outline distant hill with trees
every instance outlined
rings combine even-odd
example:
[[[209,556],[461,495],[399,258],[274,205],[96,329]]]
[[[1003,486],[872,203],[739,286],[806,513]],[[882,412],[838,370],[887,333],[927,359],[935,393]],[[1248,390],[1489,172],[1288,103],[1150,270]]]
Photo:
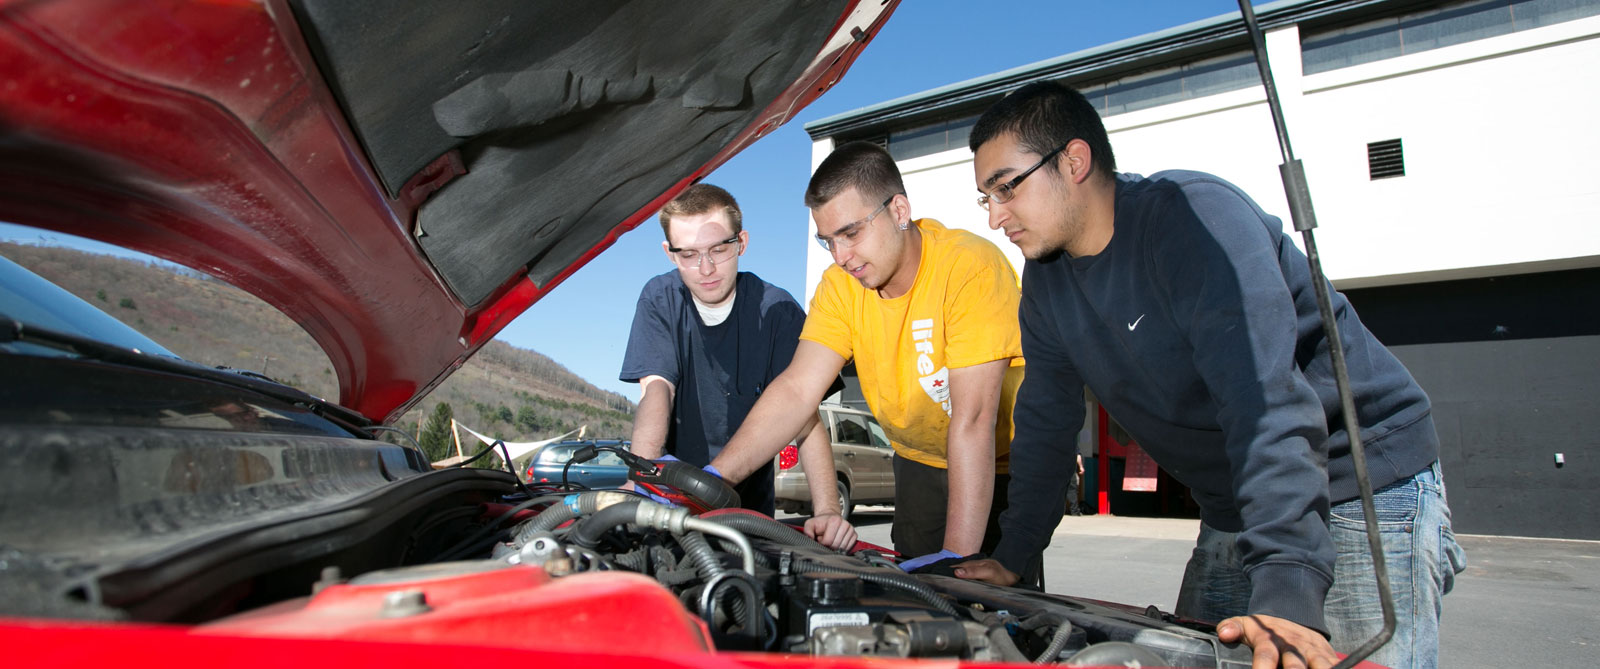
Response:
[[[305,331],[270,305],[219,280],[168,264],[145,262],[63,248],[0,242],[0,254],[40,275],[140,331],[184,358],[210,365],[254,370],[323,398],[338,399],[337,381],[326,356]],[[489,343],[401,419],[398,426],[415,436],[424,431],[424,420],[445,403],[458,422],[486,435],[513,441],[543,440],[586,424],[588,437],[625,438],[631,433],[634,405],[626,396],[597,388],[547,356],[497,340]],[[429,455],[439,459],[442,445],[432,442]],[[478,444],[462,442],[469,453]]]

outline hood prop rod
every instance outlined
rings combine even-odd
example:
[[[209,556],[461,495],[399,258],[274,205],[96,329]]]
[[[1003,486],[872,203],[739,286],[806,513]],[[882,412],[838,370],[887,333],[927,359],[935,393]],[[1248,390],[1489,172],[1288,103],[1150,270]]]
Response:
[[[1272,74],[1263,35],[1253,11],[1250,0],[1237,0],[1250,38],[1284,160],[1280,167],[1294,228],[1302,234],[1320,313],[1327,339],[1346,432],[1350,439],[1350,449],[1359,491],[1382,612],[1383,624],[1378,633],[1336,665],[1334,669],[1348,669],[1373,653],[1391,639],[1396,627],[1396,615],[1376,517],[1370,480],[1340,334],[1332,308],[1328,282],[1324,275],[1313,232],[1317,225],[1303,166],[1293,155],[1286,124]]]

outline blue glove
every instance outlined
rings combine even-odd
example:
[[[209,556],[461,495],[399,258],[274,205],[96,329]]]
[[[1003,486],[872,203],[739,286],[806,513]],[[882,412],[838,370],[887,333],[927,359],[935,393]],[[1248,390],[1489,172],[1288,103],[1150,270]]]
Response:
[[[938,552],[925,555],[908,560],[899,563],[899,568],[908,573],[925,566],[947,559],[964,557],[962,555],[949,550],[942,550]]]
[[[677,504],[666,498],[652,493],[642,487],[636,486],[634,491],[654,502],[671,507],[677,507]]]

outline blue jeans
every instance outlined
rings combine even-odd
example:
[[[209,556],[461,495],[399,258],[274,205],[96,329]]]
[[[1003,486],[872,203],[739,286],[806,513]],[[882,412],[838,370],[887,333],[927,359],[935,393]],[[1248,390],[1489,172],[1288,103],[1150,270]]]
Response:
[[[1454,576],[1465,568],[1465,555],[1454,539],[1443,481],[1437,463],[1411,477],[1393,483],[1373,493],[1381,537],[1397,618],[1397,628],[1392,639],[1368,659],[1396,669],[1437,667],[1438,625],[1442,611],[1442,596],[1453,588]],[[1382,617],[1359,498],[1331,506],[1328,525],[1337,554],[1333,584],[1325,601],[1325,615],[1334,649],[1349,654],[1381,629]],[[1246,613],[1252,592],[1236,546],[1235,533],[1221,532],[1202,524],[1196,547],[1187,565],[1176,609],[1177,615],[1213,622]]]

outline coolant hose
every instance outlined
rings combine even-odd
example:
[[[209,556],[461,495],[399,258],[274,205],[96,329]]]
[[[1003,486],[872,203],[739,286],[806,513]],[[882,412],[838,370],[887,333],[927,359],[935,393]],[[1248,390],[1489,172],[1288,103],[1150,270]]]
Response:
[[[698,532],[690,531],[680,535],[678,539],[686,554],[695,564],[700,575],[707,583],[699,600],[700,616],[709,622],[714,620],[714,606],[717,592],[723,585],[736,585],[743,597],[732,600],[731,611],[734,618],[754,636],[760,636],[759,614],[761,600],[749,583],[736,578],[731,581],[727,580],[729,574],[704,536]]]
[[[602,508],[622,502],[640,499],[633,495],[608,491],[591,491],[563,496],[560,503],[551,505],[532,519],[524,523],[515,533],[514,544],[519,547],[525,544],[537,533],[551,531],[567,521],[582,516],[586,516]]]
[[[708,580],[699,598],[699,606],[702,618],[709,621],[714,620],[716,600],[719,592],[724,586],[733,586],[739,596],[732,600],[732,611],[746,632],[754,639],[759,640],[763,637],[761,616],[764,612],[761,606],[761,600],[755,585],[742,574],[735,571],[728,571]]]
[[[574,526],[570,534],[572,544],[589,549],[595,547],[606,532],[617,526],[635,522],[640,501],[632,500],[606,506],[581,520]]]
[[[755,569],[754,550],[748,538],[741,532],[729,526],[717,524],[700,518],[687,517],[682,520],[682,527],[686,530],[700,532],[725,539],[734,544],[741,554],[743,570],[754,579]]]
[[[527,543],[535,533],[548,531],[577,516],[575,510],[566,503],[557,503],[547,508],[532,519],[523,523],[514,536],[514,544],[519,547]]]
[[[961,615],[953,604],[939,595],[930,587],[913,577],[902,574],[898,575],[877,571],[878,568],[865,567],[860,569],[843,567],[838,565],[819,565],[803,560],[795,560],[794,567],[796,573],[847,572],[869,582],[911,594],[931,605],[940,611],[960,619]]]
[[[686,532],[679,537],[679,543],[696,566],[702,578],[709,579],[726,571],[718,559],[714,550],[704,536],[696,532]]]
[[[1073,626],[1067,619],[1061,617],[1056,621],[1056,630],[1045,650],[1036,658],[1032,660],[1032,664],[1047,664],[1054,663],[1062,650],[1066,647],[1070,640]]]
[[[766,517],[740,513],[719,513],[715,515],[702,516],[701,520],[712,522],[738,530],[747,534],[756,536],[783,544],[799,547],[813,547],[818,545],[815,541],[787,525]]]

